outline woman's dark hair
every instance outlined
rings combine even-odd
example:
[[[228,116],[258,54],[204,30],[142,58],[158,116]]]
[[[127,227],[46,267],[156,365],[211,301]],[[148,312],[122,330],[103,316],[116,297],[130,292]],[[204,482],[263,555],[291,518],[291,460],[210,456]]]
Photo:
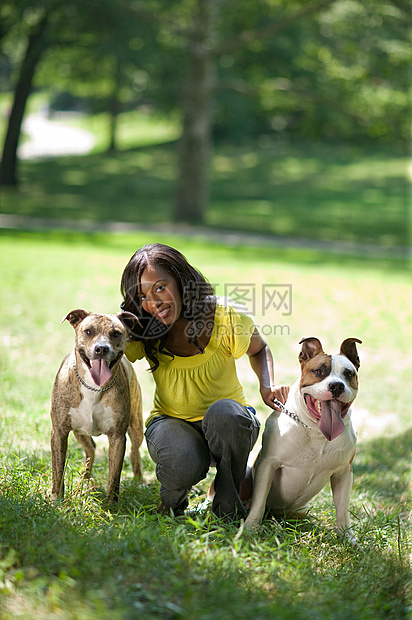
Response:
[[[188,263],[187,259],[177,250],[169,246],[158,243],[153,243],[140,248],[131,258],[124,270],[121,281],[121,293],[124,300],[121,305],[122,310],[131,312],[138,317],[140,324],[130,332],[130,339],[142,341],[146,355],[153,365],[150,370],[155,371],[160,365],[155,353],[164,351],[168,328],[162,323],[143,309],[140,294],[140,285],[143,272],[148,266],[163,270],[176,281],[182,302],[182,315],[187,318],[192,326],[188,331],[189,340],[193,342],[201,349],[197,341],[197,336],[208,319],[211,305],[210,296],[214,294],[212,285],[208,283],[202,274]]]

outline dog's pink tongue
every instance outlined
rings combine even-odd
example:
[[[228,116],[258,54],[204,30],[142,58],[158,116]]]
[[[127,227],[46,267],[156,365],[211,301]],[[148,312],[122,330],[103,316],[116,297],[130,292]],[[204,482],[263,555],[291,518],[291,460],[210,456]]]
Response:
[[[99,386],[103,385],[112,377],[112,373],[106,361],[102,359],[91,360],[91,368],[90,373],[95,383]]]
[[[341,406],[339,402],[333,399],[334,400],[322,401],[321,404],[321,418],[319,422],[319,429],[326,438],[330,441],[332,440],[342,433],[345,427],[341,415]]]

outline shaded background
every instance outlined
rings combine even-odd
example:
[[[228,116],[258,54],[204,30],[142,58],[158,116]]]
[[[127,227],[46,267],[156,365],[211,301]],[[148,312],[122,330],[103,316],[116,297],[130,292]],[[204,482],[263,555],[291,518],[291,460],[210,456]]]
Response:
[[[407,175],[410,115],[410,6],[402,0],[257,1],[177,0],[141,2],[58,0],[3,0],[0,10],[0,99],[3,139],[1,213],[34,217],[170,225],[179,223],[303,240],[377,246],[389,256],[406,260],[410,225]]]

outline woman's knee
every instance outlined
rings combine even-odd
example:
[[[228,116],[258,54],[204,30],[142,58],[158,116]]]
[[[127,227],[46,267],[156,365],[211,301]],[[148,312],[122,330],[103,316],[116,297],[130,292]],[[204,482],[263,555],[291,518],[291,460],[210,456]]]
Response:
[[[258,420],[248,408],[231,399],[222,399],[212,404],[207,410],[202,422],[202,428],[211,451],[213,454],[216,442],[220,445],[222,442],[234,446],[238,446],[246,449],[251,450],[258,436],[260,426]]]
[[[167,420],[163,422],[159,420],[156,428],[151,424],[146,432],[146,438],[149,452],[151,457],[156,464],[156,472],[158,480],[167,488],[189,488],[205,477],[209,468],[210,456],[206,443],[199,433],[183,420]]]
[[[195,484],[205,477],[208,471],[210,460],[209,450],[206,445],[204,447],[195,449],[191,445],[185,446],[180,445],[179,449],[172,446],[167,452],[160,456],[157,464],[157,468],[161,473],[161,477],[168,479],[169,483],[167,486],[174,484],[176,488],[188,488]]]
[[[174,459],[173,461],[159,461],[156,466],[156,476],[160,483],[167,489],[189,489],[200,481],[206,477],[209,467],[209,463],[195,459],[185,462]]]
[[[212,404],[206,411],[203,419],[202,426],[204,427],[210,425],[221,427],[223,429],[226,427],[231,427],[240,423],[241,421],[250,423],[250,418],[244,407],[239,403],[231,399],[221,399]]]

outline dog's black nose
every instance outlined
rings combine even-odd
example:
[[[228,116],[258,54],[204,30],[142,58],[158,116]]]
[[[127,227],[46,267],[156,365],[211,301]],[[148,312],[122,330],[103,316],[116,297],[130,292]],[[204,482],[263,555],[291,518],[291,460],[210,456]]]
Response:
[[[109,347],[106,345],[96,345],[94,350],[96,355],[104,357],[103,356],[109,353]]]
[[[331,382],[328,387],[334,398],[337,399],[344,391],[345,387],[344,383],[343,383],[339,381],[334,381],[336,382]]]

